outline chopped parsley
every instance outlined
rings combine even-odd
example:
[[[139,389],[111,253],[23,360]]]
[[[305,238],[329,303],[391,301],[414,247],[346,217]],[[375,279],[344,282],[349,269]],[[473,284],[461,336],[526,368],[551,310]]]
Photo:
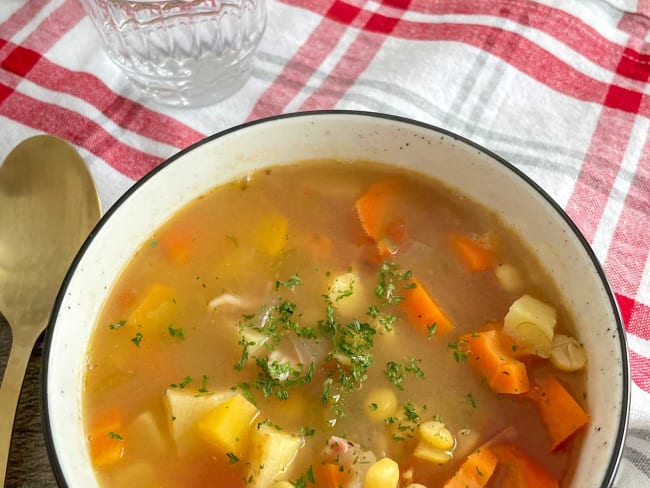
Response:
[[[113,323],[109,324],[108,327],[109,329],[114,330],[122,328],[126,323],[126,320],[120,320],[120,321]]]
[[[228,464],[235,464],[239,462],[240,460],[238,456],[236,456],[233,452],[229,452],[225,454],[228,458]]]
[[[275,281],[275,289],[277,290],[281,287],[285,287],[294,290],[298,286],[302,284],[302,281],[297,273],[293,273],[288,280],[283,282],[281,281]]]
[[[170,385],[171,388],[179,389],[183,389],[190,384],[192,380],[190,376],[186,376],[181,382],[177,384],[175,383]]]
[[[207,385],[209,378],[208,376],[204,374],[202,378],[202,382],[201,387],[197,390],[201,393],[206,393],[208,392]]]
[[[468,393],[466,396],[470,404],[474,409],[477,408],[477,405],[471,393]]]
[[[413,358],[408,358],[400,363],[392,361],[388,362],[384,371],[385,376],[399,389],[403,390],[402,384],[407,373],[411,373],[420,378],[424,378],[424,373],[419,366],[420,360]]]
[[[437,328],[437,324],[435,321],[434,323],[427,327],[428,332],[427,337],[428,340],[432,338],[432,337],[435,333]]]
[[[138,332],[137,332],[135,336],[135,337],[132,338],[131,341],[135,346],[139,348],[143,337],[142,333]]]
[[[309,437],[314,436],[315,432],[315,429],[308,427],[301,427],[299,430],[300,435],[305,437]]]
[[[185,333],[183,328],[175,328],[170,324],[168,327],[168,331],[170,335],[171,336],[182,340],[185,339]]]
[[[111,431],[107,433],[108,437],[112,438],[113,439],[122,441],[123,440],[123,436],[119,434],[112,431]]]
[[[448,349],[453,351],[453,355],[455,360],[459,363],[463,363],[467,360],[468,356],[467,351],[467,341],[461,340],[457,342],[453,342],[448,344]]]

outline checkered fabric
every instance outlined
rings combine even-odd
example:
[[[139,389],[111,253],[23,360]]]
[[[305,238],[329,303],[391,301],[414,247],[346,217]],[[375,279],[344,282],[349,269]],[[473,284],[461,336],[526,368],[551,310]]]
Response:
[[[617,486],[650,486],[650,122],[650,0],[289,0],[268,0],[268,24],[251,79],[236,95],[216,106],[193,110],[158,107],[145,101],[101,49],[99,36],[77,0],[0,0],[0,155],[6,155],[16,143],[36,133],[50,133],[68,140],[78,148],[95,177],[105,210],[134,182],[166,158],[202,137],[245,121],[279,113],[318,109],[358,109],[401,115],[440,126],[477,141],[509,160],[543,187],[565,209],[591,243],[615,291],[628,333],[633,390],[630,429]]]

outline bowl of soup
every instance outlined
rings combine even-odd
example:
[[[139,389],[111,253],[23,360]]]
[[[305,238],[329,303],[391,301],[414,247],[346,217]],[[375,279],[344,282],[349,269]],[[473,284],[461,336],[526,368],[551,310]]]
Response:
[[[137,183],[107,212],[77,255],[58,296],[46,340],[43,375],[44,424],[51,459],[60,485],[104,488],[214,486],[266,488],[577,486],[611,486],[621,454],[629,407],[629,373],[623,325],[612,292],[594,254],[573,223],[540,187],[502,158],[451,132],[411,120],[373,113],[331,111],[285,115],[246,124],[209,137],[172,157]]]

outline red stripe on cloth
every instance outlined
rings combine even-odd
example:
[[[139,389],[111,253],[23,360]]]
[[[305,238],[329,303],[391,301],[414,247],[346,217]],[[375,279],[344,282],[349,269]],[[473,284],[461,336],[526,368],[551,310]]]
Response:
[[[622,46],[605,38],[595,29],[581,19],[574,16],[563,10],[531,1],[521,0],[514,2],[478,2],[474,0],[455,0],[435,2],[428,0],[412,0],[411,10],[433,15],[455,14],[496,16],[517,22],[548,34],[596,64],[612,71],[616,70],[618,64]],[[640,55],[639,51],[631,49],[625,52],[625,56],[630,56],[630,63],[636,65],[634,70],[630,72],[632,78],[636,80],[639,72],[650,73],[650,65],[646,55]]]
[[[442,15],[455,14],[473,16],[492,16],[507,19],[543,32],[563,43],[592,62],[614,72],[619,63],[622,46],[605,38],[596,30],[582,20],[563,10],[531,1],[521,0],[514,2],[479,2],[475,0],[450,0],[446,1],[414,0],[409,3],[409,10],[430,15]],[[650,72],[650,60],[637,50],[628,49],[623,56],[629,56],[630,66],[634,64],[634,69],[629,71],[630,78],[638,80]],[[281,0],[287,4],[298,6],[317,12],[322,10],[323,2],[300,0]]]
[[[632,297],[636,296],[641,282],[644,269],[650,249],[650,187],[650,139],[646,139],[645,145],[629,190],[625,198],[624,205],[615,229],[609,251],[604,264],[605,271],[616,292]]]
[[[626,328],[628,332],[645,340],[650,342],[650,308],[644,304],[634,301],[630,314],[629,322]]]
[[[380,11],[373,14],[367,21],[362,30],[352,43],[347,51],[318,89],[306,100],[300,108],[302,110],[325,109],[333,108],[341,97],[350,87],[354,82],[366,69],[386,39],[386,34],[390,34],[400,22],[400,18],[385,16],[381,10],[385,5],[381,4]],[[403,9],[408,7],[408,2],[402,1],[398,2],[394,0],[388,6],[395,7],[397,3]],[[399,10],[399,14],[403,14],[404,10]]]
[[[2,36],[7,39],[11,38],[36,16],[41,9],[50,1],[48,0],[30,0],[27,1],[7,19],[0,24],[0,31]]]
[[[631,377],[635,384],[645,391],[650,393],[650,359],[632,350],[629,351]]]
[[[622,162],[635,121],[635,113],[650,113],[650,101],[639,93],[613,85],[608,89],[603,108],[571,196],[566,206],[566,211],[576,222],[587,239],[592,242]],[[616,73],[627,74],[630,69],[628,58],[621,56]],[[630,44],[634,45],[639,42],[631,37]],[[623,55],[630,50],[625,48]],[[607,107],[623,110],[622,112]],[[615,82],[620,79],[617,75]],[[632,296],[636,293],[628,294]]]
[[[635,300],[619,293],[615,293],[615,297],[617,301],[620,312],[625,325],[629,324],[634,308],[635,304],[636,304]]]
[[[45,88],[75,96],[94,106],[121,127],[149,138],[181,149],[203,138],[204,134],[177,120],[145,107],[129,99],[116,94],[99,79],[92,74],[69,70],[43,57],[32,69],[21,75]],[[81,20],[85,14],[77,0],[67,0],[56,9],[14,50],[36,51],[42,53],[48,52],[56,42]]]
[[[145,153],[126,144],[114,137],[99,124],[84,117],[77,113],[57,105],[46,103],[14,91],[0,104],[0,115],[40,131],[58,136],[86,149],[90,152],[101,158],[118,171],[132,179],[139,179],[161,162],[161,158]]]
[[[78,0],[66,0],[36,27],[37,28],[20,44],[26,47],[37,51],[43,54],[49,51],[52,47],[57,42],[83,19],[86,14]]]
[[[626,48],[617,68],[616,72],[622,76],[638,81],[647,82],[650,77],[650,56],[640,54],[633,50],[628,48]]]
[[[609,107],[614,108],[635,114],[638,113],[643,97],[641,93],[618,86],[614,85],[611,85],[604,100],[604,104]]]
[[[305,85],[314,73],[339,42],[346,30],[346,26],[331,19],[335,16],[331,12],[346,8],[339,5],[344,3],[336,0],[324,14],[324,17],[319,24],[312,32],[309,37],[283,69],[271,86],[261,95],[248,117],[248,120],[281,113],[287,105]],[[302,6],[308,5],[310,9],[313,2],[297,2]]]
[[[4,100],[8,98],[13,92],[13,88],[10,87],[1,83],[0,84],[0,106],[3,104]]]
[[[335,1],[330,8],[325,14],[326,17],[331,19],[342,23],[347,24],[351,23],[359,13],[362,9],[358,7],[341,1]]]
[[[0,64],[0,67],[10,72],[23,77],[27,75],[28,73],[36,64],[41,59],[41,55],[35,51],[30,49],[26,49],[20,46],[16,46]]]

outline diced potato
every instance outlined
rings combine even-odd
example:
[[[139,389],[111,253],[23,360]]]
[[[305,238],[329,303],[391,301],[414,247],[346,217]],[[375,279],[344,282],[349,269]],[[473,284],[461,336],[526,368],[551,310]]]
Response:
[[[305,441],[300,437],[294,436],[278,430],[268,425],[259,425],[258,429],[253,431],[251,442],[251,452],[249,458],[251,469],[248,479],[252,480],[248,486],[255,488],[267,488],[280,477],[285,474]]]
[[[455,442],[454,438],[450,431],[446,428],[444,423],[437,421],[427,421],[419,425],[419,433],[422,440],[431,446],[443,450],[451,450],[454,448]]]
[[[151,456],[156,457],[162,456],[170,448],[170,441],[168,433],[162,429],[152,411],[145,411],[138,415],[127,427],[127,436],[129,440],[129,455],[134,454],[141,457]]]
[[[232,453],[238,457],[240,457],[250,438],[251,424],[259,412],[257,408],[241,394],[237,393],[231,398],[221,403],[201,417],[197,424],[199,435],[208,443],[215,446],[225,453]]]
[[[369,393],[365,401],[367,415],[371,418],[378,421],[383,422],[385,418],[394,415],[398,407],[398,402],[394,390],[387,388],[376,388]]]
[[[503,331],[515,341],[518,355],[533,354],[548,358],[551,351],[551,345],[554,334],[554,330],[556,323],[556,312],[554,308],[528,295],[523,295],[512,304],[504,319]]]
[[[225,401],[233,397],[235,393],[231,391],[210,394],[200,395],[194,390],[184,390],[170,388],[165,391],[164,402],[169,430],[178,447],[182,447],[194,431],[197,423],[204,415]]]
[[[154,284],[149,290],[137,307],[132,313],[127,321],[127,326],[142,328],[143,330],[160,329],[166,329],[174,320],[175,307],[174,300],[175,293],[174,289],[169,287],[158,284]]]
[[[131,488],[135,487],[142,488],[159,488],[163,486],[159,479],[154,467],[150,464],[143,462],[134,462],[114,473],[116,474],[111,478],[111,487],[116,488]]]
[[[399,465],[393,460],[386,457],[374,463],[367,471],[364,483],[364,488],[397,488],[399,481]]]
[[[552,347],[550,355],[550,360],[553,366],[559,370],[570,372],[581,370],[585,367],[587,358],[585,350],[581,343],[576,339],[567,335],[558,334],[553,339]]]
[[[349,272],[334,277],[329,286],[328,297],[332,304],[335,306],[339,313],[348,318],[365,316],[368,307],[359,275],[353,272]]]
[[[427,442],[421,441],[417,445],[414,451],[413,456],[419,459],[440,465],[445,464],[453,457],[450,451],[444,450],[431,446]]]
[[[288,221],[285,216],[276,211],[274,211],[263,218],[256,224],[254,237],[255,243],[258,250],[272,257],[276,257],[284,248],[286,244],[288,235]]]
[[[514,293],[522,289],[523,283],[520,271],[516,267],[507,263],[498,265],[495,269],[495,275],[502,289],[507,292]]]

